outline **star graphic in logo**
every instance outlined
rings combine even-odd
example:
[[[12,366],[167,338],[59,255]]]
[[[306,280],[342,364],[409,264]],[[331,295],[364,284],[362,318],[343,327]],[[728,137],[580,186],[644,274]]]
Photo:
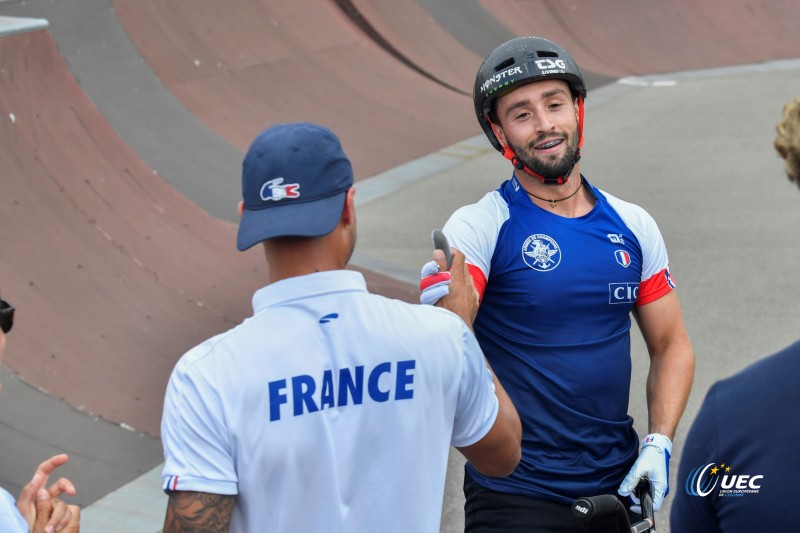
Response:
[[[710,472],[712,475],[716,475],[717,474],[719,469],[718,467],[713,467]]]

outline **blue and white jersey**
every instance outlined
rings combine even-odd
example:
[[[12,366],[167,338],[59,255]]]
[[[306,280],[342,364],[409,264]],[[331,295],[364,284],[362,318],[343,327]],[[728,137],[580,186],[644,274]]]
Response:
[[[654,220],[641,208],[612,196],[584,182],[596,198],[596,204],[586,216],[565,218],[534,205],[514,177],[476,203],[457,210],[443,228],[452,246],[464,253],[483,299],[474,326],[477,338],[494,371],[518,409],[523,424],[523,457],[514,474],[504,479],[487,478],[468,466],[472,478],[490,489],[570,503],[575,497],[614,493],[638,454],[638,440],[631,417],[627,414],[631,373],[630,342],[630,313],[634,306],[646,304],[668,293],[675,286],[669,274],[666,247]]]
[[[237,496],[230,531],[435,532],[439,529],[449,446],[470,446],[485,436],[497,418],[498,404],[492,379],[473,334],[458,316],[439,308],[409,304],[368,293],[363,277],[355,271],[334,271],[281,280],[258,291],[253,298],[254,315],[240,325],[193,348],[178,362],[168,385],[162,422],[162,439],[166,457],[163,473],[165,491],[196,491]]]

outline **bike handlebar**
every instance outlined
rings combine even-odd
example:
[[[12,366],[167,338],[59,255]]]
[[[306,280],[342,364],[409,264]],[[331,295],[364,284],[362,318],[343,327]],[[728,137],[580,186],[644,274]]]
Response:
[[[631,525],[625,508],[621,501],[614,495],[606,494],[590,497],[577,498],[572,506],[572,511],[578,517],[588,521],[593,519],[612,514],[616,516],[618,526],[621,533],[642,533],[654,527],[654,512],[649,480],[643,478],[635,489],[635,493],[639,499],[642,510],[643,520]]]
[[[596,496],[579,498],[575,501],[572,507],[573,513],[577,516],[588,520],[594,517],[598,517],[616,513],[620,507],[625,512],[624,506],[616,496],[609,494],[604,494]]]

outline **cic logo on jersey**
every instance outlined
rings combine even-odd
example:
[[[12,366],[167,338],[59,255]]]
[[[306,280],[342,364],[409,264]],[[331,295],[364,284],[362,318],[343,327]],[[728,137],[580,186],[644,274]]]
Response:
[[[718,490],[718,497],[742,497],[746,495],[758,494],[761,488],[764,479],[764,475],[740,474],[734,473],[733,468],[725,463],[709,463],[694,468],[690,472],[685,483],[685,490],[688,495],[698,497],[706,497]]]

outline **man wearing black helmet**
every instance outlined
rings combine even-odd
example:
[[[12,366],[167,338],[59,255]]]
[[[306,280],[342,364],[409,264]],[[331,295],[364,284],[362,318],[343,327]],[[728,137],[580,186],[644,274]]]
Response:
[[[585,84],[577,64],[561,46],[540,37],[521,37],[506,42],[486,57],[477,74],[473,95],[478,121],[494,147],[513,163],[513,176],[478,202],[455,211],[443,229],[453,247],[464,253],[482,302],[473,327],[486,356],[519,411],[523,426],[523,458],[509,478],[488,478],[467,464],[464,483],[467,532],[574,531],[581,526],[568,507],[576,497],[618,492],[629,497],[642,476],[650,478],[656,511],[668,492],[668,466],[674,432],[685,407],[694,374],[694,355],[684,324],[664,241],[653,219],[642,208],[619,199],[593,186],[580,172]],[[627,411],[631,373],[629,322],[633,312],[648,348],[651,364],[647,382],[648,432],[641,445]],[[421,282],[423,303],[435,303],[447,281],[441,272]],[[437,305],[449,305],[445,296]]]

